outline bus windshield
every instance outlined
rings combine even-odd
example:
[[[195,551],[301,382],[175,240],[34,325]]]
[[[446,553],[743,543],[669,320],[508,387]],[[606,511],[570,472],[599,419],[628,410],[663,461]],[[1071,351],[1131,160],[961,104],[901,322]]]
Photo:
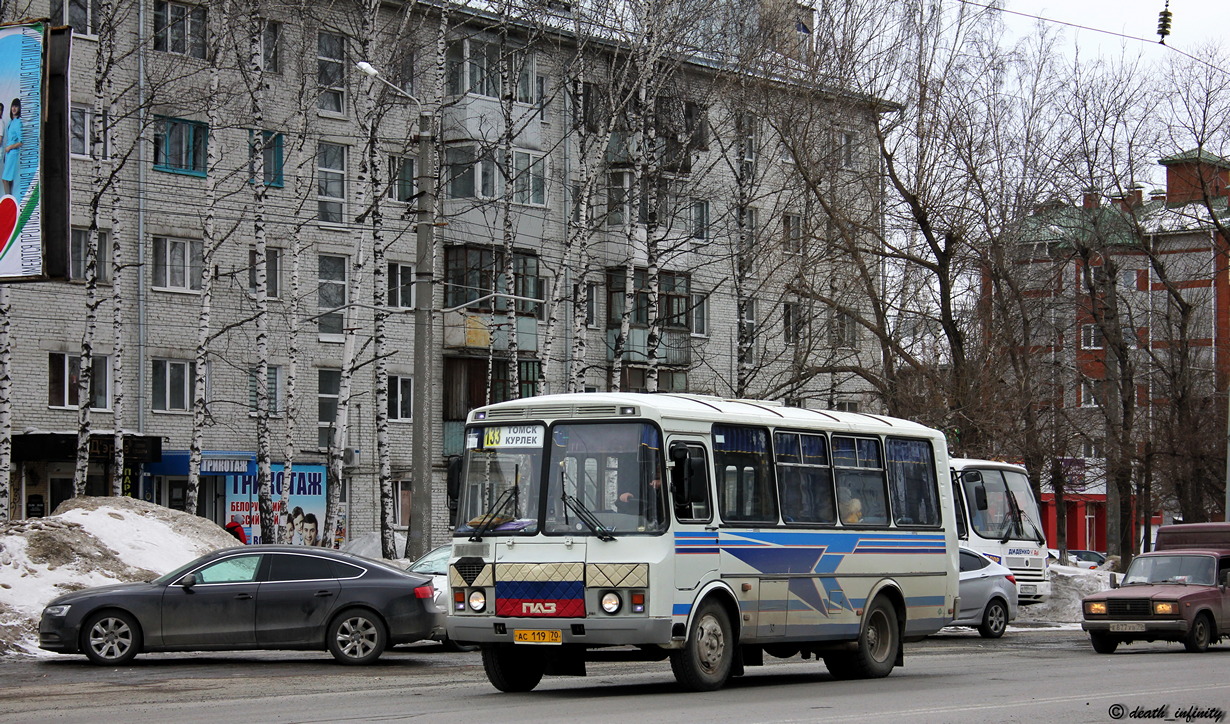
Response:
[[[1039,528],[1039,511],[1026,476],[1018,472],[982,469],[981,481],[965,479],[964,483],[969,514],[972,528],[980,537],[990,539],[1012,539],[1038,541],[1044,539]],[[975,489],[982,485],[986,491],[987,510],[977,509]]]
[[[463,478],[456,531],[458,535],[486,533],[530,535],[538,532],[542,448],[545,432],[543,425],[494,425],[467,429]]]
[[[660,432],[653,425],[639,422],[618,423],[580,423],[558,424],[552,428],[548,474],[544,532],[548,534],[593,535],[661,532],[666,528]],[[588,513],[600,526],[590,526],[584,519]]]

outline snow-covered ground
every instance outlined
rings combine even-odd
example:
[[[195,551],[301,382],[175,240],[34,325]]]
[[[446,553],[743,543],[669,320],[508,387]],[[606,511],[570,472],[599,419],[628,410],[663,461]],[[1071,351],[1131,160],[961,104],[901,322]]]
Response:
[[[154,578],[208,552],[237,544],[234,538],[215,523],[199,517],[130,498],[104,497],[80,497],[64,503],[53,516],[14,522],[0,527],[0,654],[54,655],[37,649],[37,621],[45,604],[61,593],[92,586]],[[1081,597],[1109,587],[1109,573],[1061,566],[1051,566],[1053,597],[1046,603],[1020,608],[1017,624],[1070,625],[1081,620]],[[379,534],[369,533],[349,542],[345,549],[355,554],[380,558]],[[404,551],[405,537],[397,536],[397,551]]]

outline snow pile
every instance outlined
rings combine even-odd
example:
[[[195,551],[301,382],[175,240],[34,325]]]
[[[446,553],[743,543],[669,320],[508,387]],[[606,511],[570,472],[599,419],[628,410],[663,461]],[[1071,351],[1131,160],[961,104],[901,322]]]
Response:
[[[356,555],[392,564],[405,568],[413,562],[400,557],[405,553],[406,540],[405,535],[400,533],[394,533],[396,559],[391,561],[383,559],[380,533],[376,530],[353,537],[341,546],[341,550]]]
[[[1019,607],[1017,619],[1018,623],[1038,622],[1043,623],[1065,623],[1080,622],[1083,617],[1081,604],[1083,597],[1110,588],[1110,571],[1096,569],[1092,570],[1054,564],[1049,566],[1049,576],[1051,583],[1051,596],[1046,602]]]
[[[52,516],[18,521],[0,527],[0,653],[41,653],[37,646],[37,623],[44,605],[60,594],[87,587],[142,580],[150,580],[210,551],[235,545],[235,539],[215,523],[199,517],[135,499],[120,497],[80,497],[64,502]]]

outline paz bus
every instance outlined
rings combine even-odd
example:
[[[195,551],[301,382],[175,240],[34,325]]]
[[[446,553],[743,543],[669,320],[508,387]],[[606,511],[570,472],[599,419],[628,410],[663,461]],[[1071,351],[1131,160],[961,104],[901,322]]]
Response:
[[[956,528],[945,438],[940,432],[909,421],[874,415],[790,408],[776,403],[681,394],[589,393],[539,396],[477,408],[468,415],[462,460],[450,471],[449,488],[459,510],[449,567],[451,606],[447,626],[450,639],[479,644],[487,677],[499,691],[529,691],[546,675],[584,675],[586,661],[666,661],[685,690],[712,691],[769,656],[815,658],[839,679],[884,677],[903,662],[903,642],[917,641],[950,623],[958,593]]]
[[[957,530],[963,546],[973,549],[1012,570],[1017,582],[1019,603],[1024,604],[1040,603],[1050,597],[1051,586],[1048,576],[1047,550],[1038,504],[1032,491],[1025,467],[1003,462],[959,458],[951,460],[954,494],[957,510]]]

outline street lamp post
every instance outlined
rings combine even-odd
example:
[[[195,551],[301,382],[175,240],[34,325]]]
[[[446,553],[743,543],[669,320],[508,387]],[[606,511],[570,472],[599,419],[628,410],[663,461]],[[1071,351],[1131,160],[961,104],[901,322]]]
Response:
[[[432,115],[417,98],[380,76],[379,71],[366,60],[355,64],[361,72],[391,88],[395,93],[414,102],[418,108],[418,127],[416,243],[414,294],[414,346],[412,392],[411,499],[409,526],[404,557],[416,559],[429,551],[433,505],[432,500],[432,386],[430,381],[432,337],[431,313],[434,297],[432,285],[435,189],[432,147]]]

